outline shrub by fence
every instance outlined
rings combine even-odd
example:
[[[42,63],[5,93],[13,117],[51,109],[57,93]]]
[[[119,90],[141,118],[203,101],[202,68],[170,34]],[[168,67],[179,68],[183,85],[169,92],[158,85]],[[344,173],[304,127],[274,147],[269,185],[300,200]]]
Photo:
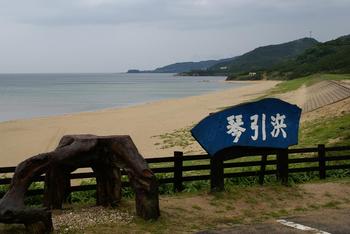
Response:
[[[184,156],[182,152],[174,152],[174,156],[169,157],[151,158],[146,159],[152,170],[159,178],[159,184],[172,184],[174,192],[183,190],[185,182],[205,180],[210,182],[212,190],[222,190],[224,186],[224,178],[251,177],[257,177],[260,184],[264,184],[264,179],[266,175],[274,175],[284,184],[288,182],[288,178],[291,174],[307,172],[317,172],[320,179],[325,179],[329,171],[344,169],[350,169],[350,146],[330,147],[326,147],[323,145],[318,145],[318,147],[289,149],[284,150],[268,149],[265,150],[257,149],[232,150],[220,153],[216,158],[206,155],[192,155]],[[71,180],[80,179],[89,179],[94,178],[94,172],[83,172],[79,173],[72,173],[70,176]],[[70,192],[95,190],[97,185],[91,184],[71,186]],[[14,173],[16,167],[1,167],[0,174],[7,176]],[[43,194],[43,189],[29,189],[27,196]],[[8,186],[12,179],[4,177],[0,179],[0,186]],[[36,182],[44,181],[44,176],[40,176],[35,179]],[[129,187],[129,182],[123,180],[122,187]],[[0,197],[3,197],[5,191],[0,191]]]

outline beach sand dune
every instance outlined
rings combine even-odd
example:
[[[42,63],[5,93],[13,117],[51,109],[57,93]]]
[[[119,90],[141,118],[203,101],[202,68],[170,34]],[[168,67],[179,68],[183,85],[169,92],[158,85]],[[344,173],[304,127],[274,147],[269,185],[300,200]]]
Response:
[[[203,95],[189,97],[178,99],[164,100],[131,107],[105,110],[91,112],[41,118],[37,118],[28,120],[19,120],[0,123],[0,167],[17,165],[21,161],[31,156],[44,152],[53,150],[62,136],[68,134],[122,135],[126,134],[131,136],[141,153],[145,157],[155,157],[168,156],[172,155],[174,150],[183,150],[179,148],[162,149],[155,144],[160,141],[155,136],[193,125],[212,112],[218,111],[220,108],[241,103],[258,97],[278,83],[277,81],[255,81],[253,82],[247,82],[249,85],[237,88],[214,92]]]

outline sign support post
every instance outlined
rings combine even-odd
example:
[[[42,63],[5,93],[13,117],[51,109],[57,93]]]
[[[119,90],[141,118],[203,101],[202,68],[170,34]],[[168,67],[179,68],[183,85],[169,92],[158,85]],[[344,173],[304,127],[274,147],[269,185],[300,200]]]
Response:
[[[297,106],[275,98],[268,98],[253,102],[240,104],[210,115],[199,122],[191,131],[193,136],[212,158],[211,163],[211,191],[224,190],[224,165],[223,161],[229,159],[231,154],[237,154],[243,156],[245,151],[256,150],[258,155],[262,155],[261,171],[259,181],[261,185],[264,179],[266,159],[266,150],[271,149],[277,149],[277,177],[284,185],[288,184],[288,147],[298,143],[298,137],[299,123],[302,110]],[[322,159],[320,161],[320,168],[324,167]],[[321,173],[319,177],[325,177]]]
[[[210,160],[210,179],[211,191],[214,192],[223,191],[224,189],[224,174],[223,159],[220,157],[212,157]]]
[[[277,157],[277,180],[278,180],[284,185],[288,185],[288,149],[283,149],[279,151],[276,157]]]

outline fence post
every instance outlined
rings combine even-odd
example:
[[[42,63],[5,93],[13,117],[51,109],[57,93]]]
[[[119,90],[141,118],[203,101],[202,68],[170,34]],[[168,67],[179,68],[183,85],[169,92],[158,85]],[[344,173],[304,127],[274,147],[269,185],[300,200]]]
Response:
[[[326,162],[325,157],[325,145],[323,144],[319,144],[318,147],[318,152],[319,168],[319,178],[321,179],[325,179],[326,177],[326,169],[325,160]]]
[[[262,185],[263,185],[264,181],[265,170],[266,168],[267,155],[266,154],[262,154],[264,155],[261,155],[261,164],[259,178],[259,184]]]
[[[174,192],[181,192],[183,189],[182,181],[183,173],[183,152],[179,151],[175,151],[174,154],[174,181],[173,188]]]
[[[211,180],[210,178],[211,186],[211,191],[214,192],[223,191],[224,189],[224,173],[223,160],[220,156],[211,156],[210,163],[210,174]]]
[[[288,149],[284,149],[277,153],[277,178],[283,185],[287,185],[288,183]]]

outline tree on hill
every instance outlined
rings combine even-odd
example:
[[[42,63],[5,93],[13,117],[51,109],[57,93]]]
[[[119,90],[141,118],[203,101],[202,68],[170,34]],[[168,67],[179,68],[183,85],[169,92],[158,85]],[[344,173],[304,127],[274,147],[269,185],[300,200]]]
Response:
[[[315,39],[309,38],[300,39],[281,44],[259,47],[249,52],[235,58],[234,60],[216,64],[208,70],[212,71],[220,71],[220,67],[227,67],[227,73],[232,74],[239,74],[264,70],[268,69],[281,62],[289,59],[299,55],[309,48],[319,43]]]
[[[318,44],[308,49],[303,53],[293,59],[286,61],[280,63],[268,70],[269,71],[268,77],[280,77],[289,79],[312,74],[317,73],[325,72],[336,73],[350,73],[350,34],[327,42]]]

